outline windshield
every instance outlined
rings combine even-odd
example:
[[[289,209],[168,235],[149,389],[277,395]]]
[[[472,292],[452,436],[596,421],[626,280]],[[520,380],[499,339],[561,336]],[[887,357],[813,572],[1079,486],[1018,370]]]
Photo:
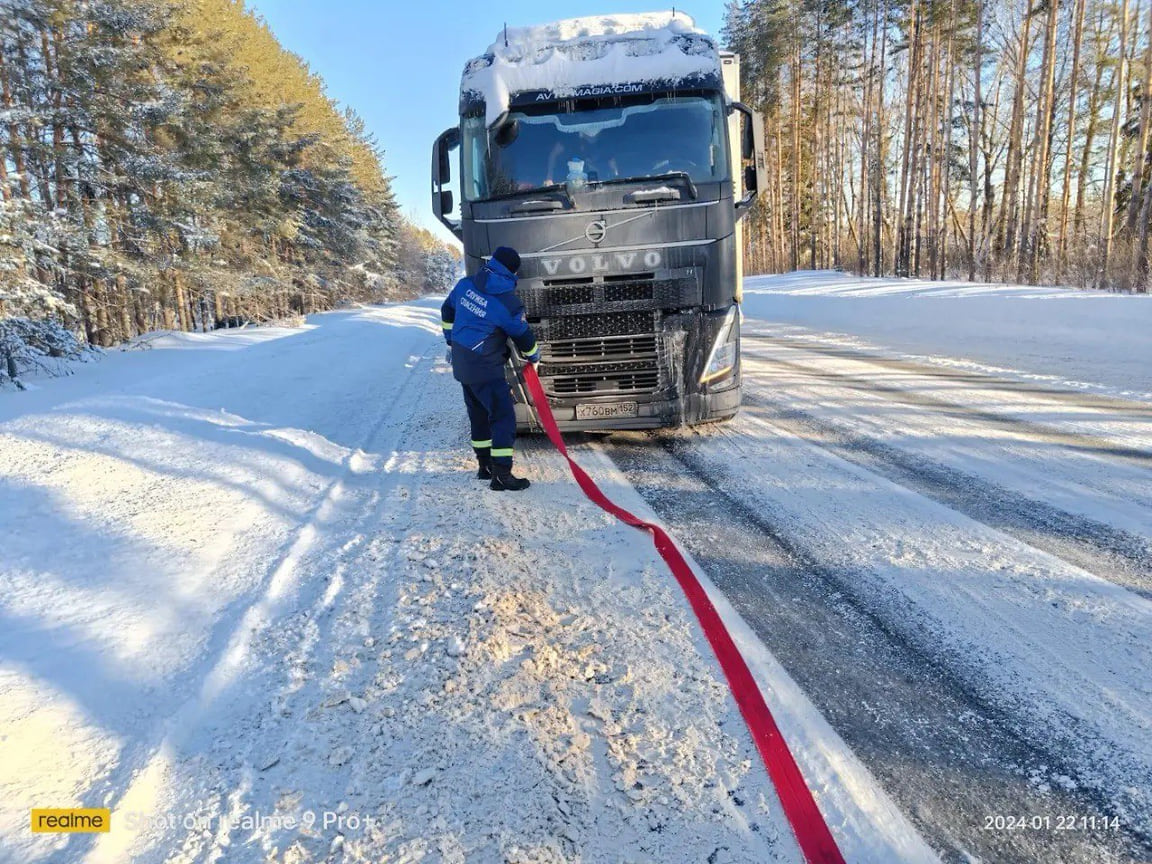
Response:
[[[465,118],[463,125],[464,194],[472,201],[529,191],[575,179],[578,183],[646,178],[684,171],[696,182],[720,181],[728,177],[725,110],[720,95],[651,96],[640,102],[583,108],[578,102],[575,110],[561,110],[553,103],[543,110],[532,108],[513,111],[499,128],[489,133],[482,117]]]

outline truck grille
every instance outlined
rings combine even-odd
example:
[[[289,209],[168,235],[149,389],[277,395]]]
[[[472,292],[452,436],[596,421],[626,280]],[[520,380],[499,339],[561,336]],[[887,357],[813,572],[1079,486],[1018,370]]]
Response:
[[[549,299],[554,306],[568,306],[594,303],[596,299],[594,285],[581,285],[552,288],[549,292]]]
[[[650,393],[659,389],[660,380],[659,371],[654,369],[641,372],[594,374],[585,373],[577,376],[563,376],[554,378],[550,383],[549,394],[559,397],[568,397],[584,395],[605,395]]]
[[[675,389],[660,322],[665,312],[700,303],[699,273],[679,270],[667,278],[657,278],[654,272],[546,280],[521,291],[527,315],[540,340],[542,351],[541,380],[550,399],[594,399],[598,397],[632,397],[670,394]]]
[[[633,312],[614,312],[586,315],[574,315],[550,318],[540,323],[539,334],[544,341],[551,342],[562,339],[599,338],[605,337],[655,333],[656,314],[652,312],[631,311]]]
[[[620,313],[634,311],[672,310],[699,303],[699,290],[696,276],[655,279],[653,273],[605,277],[602,281],[595,281],[591,278],[546,280],[541,284],[521,288],[520,295],[529,319],[542,319],[560,316],[580,316],[595,313]]]
[[[542,346],[541,376],[548,396],[561,398],[588,395],[595,396],[656,393],[666,388],[666,364],[663,360],[662,342],[654,331],[632,335],[552,340]]]
[[[656,298],[657,286],[654,282],[639,282],[635,283],[609,284],[604,285],[604,300],[609,303],[620,302],[649,301]]]
[[[652,333],[633,336],[589,338],[581,339],[557,340],[546,344],[543,348],[543,356],[546,361],[604,361],[621,360],[626,361],[638,356],[650,355],[655,357],[657,350],[657,337]]]

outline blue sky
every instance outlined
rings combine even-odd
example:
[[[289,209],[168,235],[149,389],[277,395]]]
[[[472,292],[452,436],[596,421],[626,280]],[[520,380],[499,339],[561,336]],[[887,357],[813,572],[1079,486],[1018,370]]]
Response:
[[[282,45],[303,57],[326,82],[330,96],[359,112],[384,149],[387,172],[394,177],[394,190],[406,216],[450,239],[431,214],[429,166],[432,142],[441,131],[455,123],[459,81],[465,60],[484,52],[506,20],[510,27],[593,14],[652,11],[671,8],[658,3],[615,0],[601,3],[513,0],[496,3],[466,0],[248,0],[269,23]],[[693,16],[698,26],[718,36],[723,17],[724,0],[705,0],[676,7]]]

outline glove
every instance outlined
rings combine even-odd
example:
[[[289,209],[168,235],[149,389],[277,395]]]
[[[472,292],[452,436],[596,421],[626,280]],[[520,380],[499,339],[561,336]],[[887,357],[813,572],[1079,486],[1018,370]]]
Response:
[[[539,364],[541,359],[539,350],[536,351],[524,358],[535,366]]]
[[[451,365],[453,361],[453,351],[450,342],[446,350],[445,359],[448,364]]]

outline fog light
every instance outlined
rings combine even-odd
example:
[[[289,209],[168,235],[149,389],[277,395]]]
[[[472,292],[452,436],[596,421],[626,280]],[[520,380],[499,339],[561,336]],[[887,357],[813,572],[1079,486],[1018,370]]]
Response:
[[[700,385],[723,377],[732,373],[737,363],[738,336],[737,319],[737,306],[732,306],[727,314],[713,345],[703,372],[699,380]]]

